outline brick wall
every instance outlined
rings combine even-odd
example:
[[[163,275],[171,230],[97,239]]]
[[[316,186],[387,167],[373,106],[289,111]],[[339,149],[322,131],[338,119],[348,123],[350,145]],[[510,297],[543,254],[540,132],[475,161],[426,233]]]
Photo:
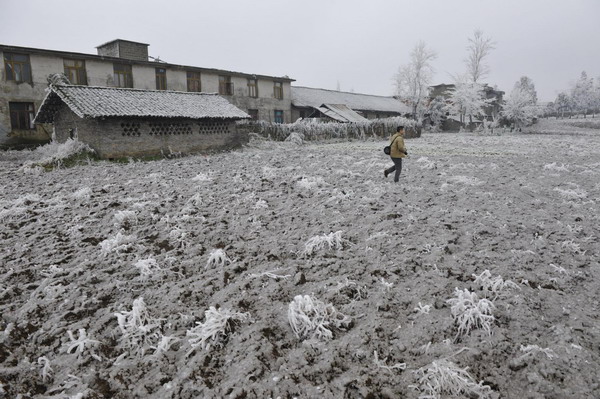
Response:
[[[64,142],[70,135],[77,136],[79,140],[87,144],[96,151],[101,158],[140,157],[176,153],[182,153],[186,154],[218,151],[240,147],[247,139],[247,135],[237,131],[235,123],[231,121],[211,120],[204,121],[187,119],[161,118],[112,118],[103,120],[97,119],[81,119],[64,106],[56,115],[54,123],[57,141]]]

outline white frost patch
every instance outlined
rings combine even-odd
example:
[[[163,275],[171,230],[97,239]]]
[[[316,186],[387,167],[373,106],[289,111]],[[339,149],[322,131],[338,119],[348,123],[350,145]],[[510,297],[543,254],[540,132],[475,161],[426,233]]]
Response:
[[[322,187],[327,184],[321,176],[314,177],[308,176],[310,177],[303,177],[299,180],[296,183],[297,186],[303,189],[308,190],[313,190]]]
[[[580,188],[572,189],[568,189],[554,188],[554,191],[558,192],[560,195],[568,199],[574,199],[574,200],[587,198],[588,194],[586,191]]]
[[[71,198],[83,202],[83,201],[87,201],[90,199],[92,192],[91,188],[87,187],[84,187],[80,189],[71,194]]]
[[[432,160],[426,157],[421,157],[415,161],[419,164],[422,169],[429,169],[429,170],[437,168],[436,163]]]
[[[555,162],[554,162],[550,164],[545,164],[543,168],[545,169],[543,170],[557,171],[561,171],[568,172],[568,171],[567,167],[563,164],[559,165]]]
[[[193,178],[192,177],[192,181],[197,182],[209,182],[213,180],[213,178],[208,174],[204,173],[200,173]]]
[[[447,179],[449,183],[461,184],[471,186],[476,186],[484,184],[484,182],[474,177],[470,176],[459,175],[457,176],[453,176]]]

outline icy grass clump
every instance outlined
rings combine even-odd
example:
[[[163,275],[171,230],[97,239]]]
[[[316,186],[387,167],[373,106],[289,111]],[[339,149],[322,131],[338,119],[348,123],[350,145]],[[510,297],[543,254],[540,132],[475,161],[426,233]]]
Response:
[[[296,145],[300,145],[304,143],[304,135],[300,133],[296,132],[293,132],[283,141],[287,142],[292,143]]]
[[[326,184],[324,180],[321,176],[313,177],[308,176],[310,177],[303,177],[299,180],[295,184],[302,189],[308,190],[311,191],[317,188],[323,187]]]
[[[415,371],[418,378],[419,385],[417,389],[422,393],[418,398],[437,399],[451,395],[454,397],[469,397],[476,396],[480,398],[488,398],[491,394],[491,387],[483,385],[483,381],[476,383],[474,379],[468,372],[468,367],[462,368],[450,361],[445,359],[441,359]]]
[[[77,140],[72,139],[68,139],[63,143],[59,143],[55,141],[35,149],[34,156],[38,159],[34,161],[29,161],[24,164],[21,170],[31,169],[40,166],[47,168],[60,167],[68,160],[85,153],[93,154],[94,150],[87,145]]]
[[[347,330],[350,326],[352,321],[349,317],[337,311],[332,304],[326,304],[312,296],[306,295],[297,295],[289,305],[288,312],[288,320],[296,337],[301,340],[313,338],[328,340],[333,338],[333,334],[332,329]]]
[[[261,209],[265,209],[269,208],[269,206],[265,200],[259,199],[259,201],[258,199],[253,207],[253,209],[257,210]]]
[[[206,268],[223,267],[227,264],[233,263],[232,261],[226,254],[224,250],[220,249],[214,249],[209,253],[209,258],[206,265]]]
[[[70,354],[74,352],[76,353],[78,358],[84,354],[86,347],[90,348],[90,352],[93,358],[99,358],[91,349],[95,347],[100,344],[100,341],[95,340],[87,338],[87,333],[85,329],[82,328],[78,330],[78,339],[75,338],[71,330],[66,331],[71,342],[69,344],[66,352]]]
[[[349,242],[342,238],[342,231],[336,231],[335,233],[331,232],[327,234],[310,238],[305,244],[305,248],[300,254],[304,256],[309,256],[322,249],[326,247],[329,249],[337,249],[335,250],[343,249],[345,243]]]
[[[480,285],[485,292],[486,296],[489,296],[486,294],[493,294],[495,299],[496,298],[501,295],[505,290],[510,289],[521,289],[517,284],[510,280],[505,280],[499,275],[493,278],[489,270],[486,270],[479,275],[473,274],[472,275],[475,279],[474,283]]]
[[[554,191],[558,192],[560,195],[568,199],[575,200],[577,200],[587,198],[588,194],[585,190],[579,188],[573,189],[568,189],[554,188]]]
[[[142,297],[133,301],[132,311],[115,312],[114,314],[117,318],[119,328],[122,334],[121,343],[130,353],[143,355],[148,348],[155,347],[157,342],[160,342],[162,336],[159,331],[160,325],[160,320],[152,318],[147,310],[146,305]]]
[[[46,356],[42,356],[37,359],[37,361],[38,365],[42,367],[41,374],[43,383],[52,378],[52,374],[53,370],[51,366],[50,361]],[[1,394],[3,392],[1,391],[0,391]],[[1,383],[0,386],[1,388]]]
[[[123,210],[125,211],[119,211],[114,215],[115,223],[114,222],[115,227],[127,229],[135,225],[138,221],[136,213],[133,211]]]
[[[394,365],[388,366],[387,363],[387,358],[380,360],[377,351],[374,351],[374,363],[377,367],[388,371],[401,370],[405,370],[406,368],[406,363],[395,363]]]
[[[153,258],[149,258],[147,259],[142,259],[137,261],[134,265],[140,272],[141,279],[144,280],[158,273],[162,270],[157,261]]]
[[[467,335],[473,329],[481,328],[491,336],[491,325],[495,318],[492,313],[495,307],[492,302],[486,299],[479,299],[476,293],[468,291],[468,289],[460,290],[456,287],[455,292],[456,297],[445,301],[451,305],[451,312],[456,324],[458,325],[458,331],[456,339]]]
[[[99,244],[101,247],[101,255],[106,256],[112,252],[124,252],[128,250],[133,246],[137,239],[136,235],[124,235],[120,230],[115,237],[106,239]]]
[[[90,199],[92,192],[91,188],[87,187],[83,187],[71,194],[71,198],[83,202],[83,201],[87,201]]]
[[[9,221],[16,221],[22,219],[27,213],[30,206],[36,203],[41,201],[41,197],[36,194],[26,194],[12,201],[0,199],[0,206],[5,209],[0,209],[0,222]]]
[[[237,312],[225,308],[217,309],[212,305],[205,313],[205,319],[204,323],[200,322],[196,322],[197,326],[187,331],[186,336],[190,337],[189,342],[192,348],[185,356],[188,356],[195,351],[198,346],[204,350],[208,350],[214,346],[222,346],[226,341],[228,337],[234,330],[236,324],[250,320],[250,314]]]
[[[529,345],[525,346],[521,345],[520,350],[525,353],[519,358],[523,358],[527,356],[536,354],[537,353],[542,353],[547,356],[546,357],[550,359],[557,358],[558,356],[552,349],[548,348],[541,348],[540,346],[536,345]]]

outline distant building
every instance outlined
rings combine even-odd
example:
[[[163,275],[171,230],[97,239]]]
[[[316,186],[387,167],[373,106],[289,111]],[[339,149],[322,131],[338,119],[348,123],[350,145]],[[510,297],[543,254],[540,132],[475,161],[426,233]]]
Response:
[[[217,94],[149,90],[52,84],[36,115],[34,123],[52,124],[56,140],[63,143],[69,138],[76,138],[80,141],[89,145],[102,158],[138,157],[174,153],[190,153],[239,147],[244,140],[237,131],[234,121],[249,118],[248,115]]]
[[[48,85],[47,77],[56,73],[64,73],[72,85],[159,90],[217,93],[255,119],[284,123],[291,122],[291,79],[287,77],[277,77],[174,64],[163,62],[148,56],[148,44],[117,39],[97,47],[98,55],[12,46],[0,44],[0,98],[0,147],[28,143],[42,143],[51,139],[51,126],[35,125],[33,119],[45,96]]]
[[[394,97],[379,96],[321,89],[293,86],[291,87],[292,97],[292,120],[294,121],[300,118],[328,118],[339,121],[349,121],[344,119],[360,120],[360,117],[367,119],[387,118],[388,117],[410,115],[410,108]],[[351,116],[349,111],[353,111]]]

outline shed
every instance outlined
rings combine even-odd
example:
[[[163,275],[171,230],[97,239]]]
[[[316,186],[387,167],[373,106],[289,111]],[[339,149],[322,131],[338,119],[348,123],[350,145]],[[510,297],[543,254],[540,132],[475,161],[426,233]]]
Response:
[[[410,108],[396,98],[383,96],[354,93],[312,88],[295,86],[292,86],[292,107],[293,119],[300,117],[313,117],[323,115],[322,109],[323,104],[329,104],[342,105],[367,119],[382,118],[407,115],[411,113]]]
[[[344,104],[323,104],[317,108],[322,114],[338,122],[363,122],[368,120],[356,112],[349,108]]]
[[[148,156],[167,153],[191,153],[240,147],[244,140],[236,127],[235,121],[250,118],[247,114],[216,94],[83,86],[52,84],[35,118],[35,123],[53,123],[55,140],[62,142],[75,137],[87,144],[102,158],[114,158]]]

